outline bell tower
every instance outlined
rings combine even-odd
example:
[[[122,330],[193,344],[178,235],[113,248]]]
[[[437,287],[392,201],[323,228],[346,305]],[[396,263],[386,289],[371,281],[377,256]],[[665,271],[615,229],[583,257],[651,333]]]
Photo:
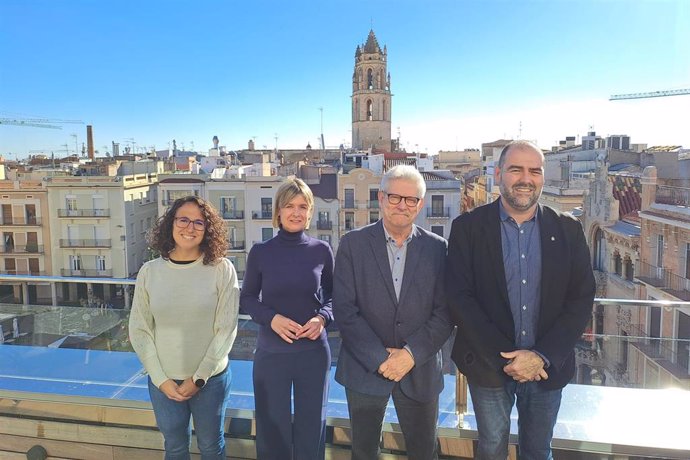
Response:
[[[366,43],[356,48],[353,78],[352,109],[352,148],[365,150],[371,147],[389,152],[393,150],[391,143],[391,106],[390,75],[387,71],[387,50],[385,45],[382,51],[373,30],[370,30]]]

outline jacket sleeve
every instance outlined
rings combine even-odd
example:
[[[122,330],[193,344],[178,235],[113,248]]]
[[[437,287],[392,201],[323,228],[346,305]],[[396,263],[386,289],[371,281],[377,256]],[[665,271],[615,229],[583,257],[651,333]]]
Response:
[[[591,316],[596,286],[589,258],[589,250],[580,223],[568,217],[563,217],[571,227],[566,233],[573,241],[570,245],[571,269],[561,312],[545,334],[540,337],[534,347],[535,350],[543,354],[549,361],[551,366],[561,367],[563,363],[572,353],[574,347],[584,330]]]
[[[434,357],[449,337],[453,327],[450,321],[446,299],[444,285],[444,265],[446,253],[446,245],[444,240],[442,246],[441,263],[435,274],[435,287],[431,314],[424,324],[406,339],[406,343],[410,348],[416,365],[420,365]]]
[[[477,224],[469,219],[470,215],[464,215],[457,218],[453,223],[450,235],[445,279],[450,315],[453,323],[458,326],[458,334],[464,334],[468,342],[473,344],[473,348],[496,367],[502,367],[506,360],[500,356],[500,352],[514,350],[515,346],[511,339],[503,334],[487,314],[482,304],[481,293],[477,291],[477,286],[483,283],[483,289],[498,289],[498,286],[489,286],[491,280],[487,279],[476,280],[475,276],[483,276],[485,272],[474,266],[475,257],[473,251],[480,250],[476,246],[477,242],[473,240],[471,226]]]
[[[358,303],[355,272],[349,238],[353,234],[348,234],[341,239],[335,262],[333,297],[333,312],[339,328],[343,345],[347,350],[368,372],[375,373],[379,367],[387,358],[388,354],[382,341],[362,316],[360,307]]]

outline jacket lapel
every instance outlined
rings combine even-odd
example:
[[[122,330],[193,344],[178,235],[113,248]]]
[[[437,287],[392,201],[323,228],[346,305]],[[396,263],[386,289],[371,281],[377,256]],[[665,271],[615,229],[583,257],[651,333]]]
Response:
[[[406,252],[405,266],[403,276],[403,283],[401,287],[400,300],[401,304],[414,281],[415,274],[418,273],[417,266],[422,252],[423,242],[420,232],[416,225],[414,225],[412,231],[412,238],[408,244]]]
[[[501,224],[499,210],[499,198],[491,204],[491,208],[487,214],[487,218],[485,223],[485,227],[489,257],[491,265],[494,269],[493,271],[496,277],[496,282],[505,303],[509,306],[509,300],[507,288],[502,250],[501,231]]]
[[[373,255],[379,267],[384,284],[393,302],[397,305],[397,301],[392,279],[392,274],[388,257],[387,246],[382,221],[380,220],[372,228],[370,241]]]

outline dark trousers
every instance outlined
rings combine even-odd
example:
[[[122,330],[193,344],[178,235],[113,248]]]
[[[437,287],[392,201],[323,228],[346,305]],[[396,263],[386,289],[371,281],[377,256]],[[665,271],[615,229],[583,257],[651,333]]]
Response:
[[[412,460],[434,460],[438,458],[437,441],[438,396],[429,402],[419,402],[406,397],[397,384],[393,388],[392,396],[398,419],[405,441],[408,458]],[[376,460],[380,452],[380,441],[383,421],[389,396],[372,396],[346,389],[346,393],[352,432],[352,460]]]
[[[258,350],[254,356],[253,375],[256,415],[256,443],[258,460],[323,460],[325,453],[325,428],[330,366],[330,351],[326,346],[312,350],[290,353],[275,353]],[[294,422],[291,413],[291,395],[294,391]]]

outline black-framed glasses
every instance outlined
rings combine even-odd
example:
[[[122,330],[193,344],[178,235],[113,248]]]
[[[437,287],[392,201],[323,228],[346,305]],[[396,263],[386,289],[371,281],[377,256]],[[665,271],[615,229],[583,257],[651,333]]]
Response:
[[[393,205],[398,205],[403,199],[407,206],[412,207],[416,206],[420,202],[420,198],[412,196],[405,196],[384,192],[386,195],[389,203]]]
[[[174,217],[175,225],[179,228],[189,228],[190,222],[193,226],[194,230],[201,231],[205,230],[206,225],[205,221],[199,219],[195,220],[191,220],[186,217]]]

